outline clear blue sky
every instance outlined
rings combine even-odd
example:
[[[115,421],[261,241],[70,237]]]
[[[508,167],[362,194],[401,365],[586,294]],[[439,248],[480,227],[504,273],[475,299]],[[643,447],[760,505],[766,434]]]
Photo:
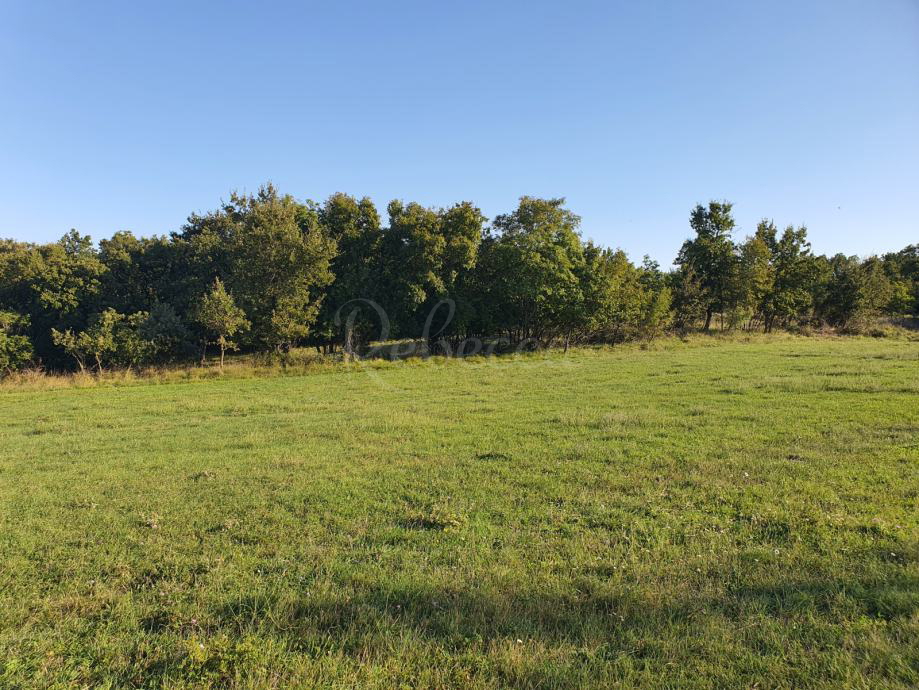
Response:
[[[668,266],[688,231],[688,214],[694,203],[714,198],[734,201],[742,237],[765,215],[781,224],[806,223],[816,251],[870,254],[919,241],[919,0],[838,0],[679,2],[264,2],[49,3],[29,0],[5,0],[0,9],[0,236],[49,242],[73,227],[98,239],[125,228],[142,235],[175,231],[191,211],[212,209],[232,189],[253,191],[267,179],[298,198],[323,199],[335,190],[372,197],[382,211],[394,196],[435,206],[471,199],[489,216],[511,209],[520,195],[563,196],[583,218],[583,234],[603,244],[622,247],[637,261],[647,252]]]

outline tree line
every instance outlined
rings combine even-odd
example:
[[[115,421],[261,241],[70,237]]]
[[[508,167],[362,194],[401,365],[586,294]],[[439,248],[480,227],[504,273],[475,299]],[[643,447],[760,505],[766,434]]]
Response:
[[[73,229],[56,243],[36,244],[0,239],[0,373],[37,365],[53,369],[97,370],[192,360],[233,349],[282,352],[303,344],[351,354],[379,335],[383,314],[392,338],[415,338],[436,333],[438,343],[460,344],[472,339],[510,344],[614,343],[655,337],[669,329],[763,330],[830,326],[844,333],[865,330],[880,317],[919,315],[919,244],[875,258],[813,255],[805,228],[789,226],[780,232],[772,221],[762,220],[753,235],[737,242],[731,203],[714,201],[691,210],[691,237],[683,243],[671,270],[665,271],[647,257],[637,266],[623,253],[581,239],[578,218],[561,199],[520,198],[517,209],[488,221],[471,201],[443,209],[395,200],[388,204],[386,224],[371,200],[338,193],[321,203],[299,201],[267,184],[254,195],[234,194],[211,213],[191,215],[183,227],[169,235],[140,238],[124,231],[97,243]]]

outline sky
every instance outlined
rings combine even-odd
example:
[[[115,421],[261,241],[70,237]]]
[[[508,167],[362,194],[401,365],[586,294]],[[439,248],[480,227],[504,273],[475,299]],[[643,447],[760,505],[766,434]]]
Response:
[[[566,197],[568,206],[582,217],[582,234],[603,245],[623,248],[636,262],[646,253],[668,267],[689,230],[690,208],[711,199],[733,201],[741,240],[762,217],[807,227],[815,252],[869,255],[919,242],[919,0],[841,0],[566,2],[193,2],[56,2],[0,0],[0,236],[35,242],[54,241],[73,227],[97,240],[124,229],[144,236],[176,231],[191,212],[213,210],[231,191],[254,192],[266,180],[298,198],[320,201],[336,191],[371,197],[382,211],[393,197],[439,207],[470,199],[489,217],[514,209],[519,196]]]

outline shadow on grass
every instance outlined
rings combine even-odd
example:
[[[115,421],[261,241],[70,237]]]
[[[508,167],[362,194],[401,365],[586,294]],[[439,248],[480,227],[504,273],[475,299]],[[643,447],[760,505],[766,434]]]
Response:
[[[257,665],[284,663],[266,658],[255,664],[253,655],[266,646],[317,660],[336,654],[360,664],[379,663],[383,669],[398,658],[408,673],[438,662],[450,667],[471,662],[484,679],[507,685],[568,687],[587,686],[634,672],[676,681],[707,678],[718,667],[723,683],[756,684],[766,666],[751,665],[750,659],[772,658],[770,669],[791,685],[806,682],[800,672],[834,677],[854,671],[838,666],[838,658],[820,651],[831,629],[842,634],[853,621],[880,620],[892,629],[901,622],[908,628],[919,609],[919,577],[904,574],[885,579],[852,581],[819,580],[736,586],[717,597],[693,597],[685,592],[667,601],[659,589],[648,594],[628,585],[611,589],[600,582],[554,591],[502,587],[484,582],[473,590],[459,586],[358,581],[322,593],[288,591],[252,595],[214,609],[194,632],[208,642],[209,656],[200,664],[181,654],[144,663],[124,680],[152,685],[213,675],[219,679],[245,678]],[[497,650],[514,648],[519,655],[541,655],[537,663],[511,668],[480,663]],[[907,664],[873,667],[874,680],[908,685],[914,681]],[[190,631],[175,627],[175,621],[166,616],[147,621],[146,634],[187,637]],[[813,638],[791,628],[796,619],[811,627]],[[853,668],[865,668],[855,659],[871,651],[851,649]],[[891,654],[904,651],[891,631]],[[796,662],[794,646],[806,657],[805,669]]]
[[[824,618],[829,626],[844,618],[865,617],[888,621],[913,616],[919,609],[919,577],[905,575],[883,581],[843,582],[798,582],[730,588],[722,597],[663,601],[632,593],[628,588],[616,593],[581,591],[551,593],[510,591],[487,588],[475,591],[457,588],[417,585],[409,587],[353,586],[327,596],[304,595],[286,603],[266,597],[253,597],[230,604],[218,612],[218,627],[250,633],[255,622],[286,638],[296,648],[298,641],[319,638],[335,642],[340,649],[348,650],[352,643],[366,649],[367,640],[375,638],[384,645],[390,635],[421,637],[453,650],[469,644],[507,639],[536,639],[547,645],[576,644],[599,639],[622,643],[624,651],[634,652],[636,640],[665,637],[678,629],[697,627],[710,617],[739,624],[753,616],[779,619],[810,614]]]

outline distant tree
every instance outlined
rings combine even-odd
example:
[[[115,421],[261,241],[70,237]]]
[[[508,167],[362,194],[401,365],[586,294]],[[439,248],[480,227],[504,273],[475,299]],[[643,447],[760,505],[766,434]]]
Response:
[[[129,315],[124,315],[110,308],[93,316],[85,330],[78,332],[68,329],[64,331],[52,330],[53,342],[75,359],[81,371],[85,371],[91,361],[94,365],[97,372],[101,373],[108,362],[129,366],[141,363],[148,357],[150,352],[149,343],[140,338],[137,331],[138,327],[148,316],[144,311]]]
[[[713,314],[725,308],[734,261],[734,246],[731,237],[735,224],[730,203],[711,201],[706,208],[698,204],[693,210],[690,217],[690,225],[697,235],[693,238],[685,241],[676,260],[676,264],[692,270],[686,276],[691,276],[698,281],[705,315],[704,330],[709,330]]]
[[[584,298],[580,276],[583,270],[584,252],[578,231],[581,218],[564,207],[564,199],[539,199],[525,196],[521,198],[517,209],[512,213],[498,216],[493,224],[499,235],[492,250],[498,271],[490,291],[493,299],[498,301],[505,327],[516,340],[530,339],[543,344],[557,337],[568,339],[579,328],[584,316]]]
[[[672,318],[671,304],[672,300],[670,288],[663,286],[658,289],[647,289],[642,294],[642,300],[638,323],[637,335],[640,339],[650,342],[664,333],[671,322]]]
[[[156,354],[155,344],[145,336],[145,327],[151,317],[148,312],[140,311],[132,314],[124,315],[116,321],[114,332],[115,347],[112,356],[112,360],[115,365],[129,368],[150,363]]]
[[[172,305],[160,302],[153,305],[146,319],[138,325],[138,336],[149,343],[151,357],[156,360],[167,361],[190,354],[193,348],[191,331],[182,319],[178,315]]]
[[[906,247],[898,252],[888,253],[882,259],[885,272],[891,283],[891,299],[886,311],[894,315],[912,314],[919,317],[919,244],[915,244]]]
[[[861,263],[859,272],[858,307],[857,317],[861,319],[864,326],[876,321],[882,314],[889,311],[891,300],[894,294],[893,285],[885,272],[882,261],[877,257],[870,257]]]
[[[290,196],[279,194],[275,187],[269,184],[259,189],[256,195],[233,194],[222,208],[205,216],[192,215],[177,240],[187,243],[193,274],[199,276],[199,285],[205,275],[223,280],[251,321],[247,339],[250,345],[257,348],[286,349],[308,335],[317,318],[326,287],[334,279],[329,267],[336,250],[335,244],[320,222],[318,209],[313,203],[300,204]]]
[[[381,299],[397,334],[405,336],[419,334],[415,331],[423,306],[439,295],[444,294],[446,287],[443,277],[443,263],[446,241],[441,230],[441,217],[437,210],[424,207],[414,202],[405,204],[397,199],[388,204],[389,226],[384,230],[382,242],[383,265]]]
[[[339,193],[331,195],[319,211],[319,221],[337,246],[337,253],[331,263],[331,271],[335,279],[329,286],[320,313],[317,335],[333,344],[340,337],[346,356],[352,356],[356,348],[355,339],[364,340],[368,338],[375,324],[368,309],[359,307],[361,303],[353,302],[339,321],[344,327],[340,330],[335,325],[335,315],[353,300],[381,300],[382,261],[381,252],[382,230],[378,211],[369,198],[358,200],[348,195]],[[358,309],[354,319],[348,318],[354,309]]]
[[[55,364],[66,360],[61,350],[54,345],[51,335],[52,327],[60,330],[85,328],[89,317],[100,310],[102,281],[106,268],[100,261],[90,238],[73,230],[57,242],[44,245],[6,245],[2,269],[4,284],[0,290],[4,297],[4,306],[14,312],[30,315],[28,335],[35,349],[36,356],[46,363]]]
[[[775,270],[773,264],[773,249],[775,245],[775,227],[771,221],[763,220],[758,225],[755,235],[749,238],[739,247],[738,266],[738,290],[740,298],[740,306],[744,315],[748,318],[747,328],[751,328],[756,317],[763,315],[775,283]]]
[[[642,281],[643,273],[631,263],[623,251],[606,249],[588,243],[585,247],[581,289],[584,313],[581,319],[586,336],[590,340],[613,343],[624,341],[637,336],[640,329],[646,300],[656,290],[652,287],[646,288]]]
[[[197,320],[211,340],[205,339],[202,355],[202,362],[206,354],[206,348],[209,341],[218,345],[220,349],[220,367],[223,368],[225,353],[228,349],[236,349],[237,345],[231,338],[250,327],[250,323],[247,319],[244,311],[237,306],[232,296],[228,293],[220,280],[216,278],[210,291],[201,298],[196,314]]]
[[[882,262],[874,257],[863,262],[853,256],[849,257],[839,254],[829,260],[830,272],[823,295],[823,301],[820,307],[821,313],[830,324],[842,330],[857,332],[862,330],[874,322],[889,305],[893,293],[891,284],[883,269]]]
[[[885,311],[895,316],[915,313],[916,307],[916,300],[919,295],[919,291],[915,290],[918,286],[907,280],[901,279],[890,281],[890,298],[888,303],[885,308]]]
[[[677,329],[684,332],[692,328],[703,319],[711,320],[708,312],[710,304],[709,295],[702,282],[690,264],[686,264],[669,274],[669,279],[674,315],[674,324]]]
[[[473,272],[478,260],[479,252],[484,233],[485,218],[478,207],[466,200],[440,212],[440,232],[444,238],[443,258],[439,269],[441,286],[439,292],[429,295],[422,309],[426,317],[440,299],[451,299],[455,305],[454,317],[444,330],[445,335],[467,335],[475,320],[475,304]]]
[[[811,288],[817,274],[817,268],[807,240],[807,232],[805,227],[795,228],[789,225],[778,240],[774,241],[768,238],[768,233],[764,233],[764,239],[772,245],[772,262],[773,286],[767,297],[764,310],[766,315],[764,329],[767,333],[772,331],[776,318],[785,324],[806,319],[813,304]]]
[[[667,276],[661,269],[659,263],[648,255],[644,255],[640,272],[640,280],[644,288],[651,290],[659,290],[667,285]]]
[[[668,284],[667,276],[662,272],[658,263],[645,254],[639,273],[639,280],[642,287],[642,303],[639,324],[639,337],[649,342],[664,333],[671,325],[673,320],[673,298],[671,289]]]

